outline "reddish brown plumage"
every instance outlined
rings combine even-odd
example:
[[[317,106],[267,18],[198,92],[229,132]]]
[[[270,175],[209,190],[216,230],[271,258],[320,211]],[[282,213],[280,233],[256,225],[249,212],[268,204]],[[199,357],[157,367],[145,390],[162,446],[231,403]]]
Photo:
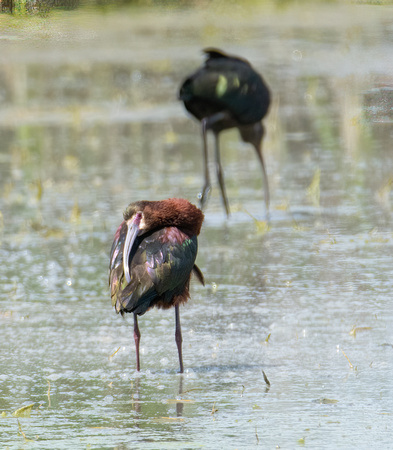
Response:
[[[199,235],[204,217],[202,211],[185,199],[177,198],[173,198],[162,201],[144,201],[136,202],[129,206],[124,214],[124,219],[128,220],[137,210],[144,211],[145,232],[170,226],[178,228],[183,231],[189,236],[195,235]]]

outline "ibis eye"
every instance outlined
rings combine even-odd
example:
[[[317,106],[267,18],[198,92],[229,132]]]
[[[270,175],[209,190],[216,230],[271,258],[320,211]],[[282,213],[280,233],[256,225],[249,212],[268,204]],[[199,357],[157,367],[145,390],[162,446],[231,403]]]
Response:
[[[136,225],[137,227],[140,224],[143,218],[143,213],[141,212],[136,212],[132,219],[132,223]]]

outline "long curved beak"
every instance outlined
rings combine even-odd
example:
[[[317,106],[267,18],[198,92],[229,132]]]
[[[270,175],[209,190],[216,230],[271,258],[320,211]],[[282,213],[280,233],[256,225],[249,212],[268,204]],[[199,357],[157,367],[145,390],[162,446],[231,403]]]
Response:
[[[135,223],[135,221],[131,221],[128,224],[128,228],[126,237],[123,250],[123,270],[128,284],[131,280],[129,262],[129,256],[135,240],[138,235],[139,231],[139,223]]]

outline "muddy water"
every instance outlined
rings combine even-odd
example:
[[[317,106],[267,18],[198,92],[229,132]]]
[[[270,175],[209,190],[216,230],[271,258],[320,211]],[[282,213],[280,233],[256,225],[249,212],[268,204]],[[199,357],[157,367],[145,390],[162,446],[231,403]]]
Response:
[[[3,448],[146,448],[391,448],[393,339],[391,298],[393,273],[392,194],[392,63],[387,57],[392,46],[393,30],[388,7],[320,5],[314,9],[240,6],[228,11],[218,2],[208,7],[55,13],[45,17],[2,17],[0,52],[0,319],[1,329],[0,412],[1,442]],[[129,201],[181,196],[196,202],[202,183],[200,127],[187,116],[175,97],[180,81],[201,63],[200,48],[213,45],[249,58],[270,84],[275,99],[268,119],[264,148],[271,191],[271,227],[266,231],[261,174],[253,150],[239,141],[235,130],[222,135],[222,156],[232,216],[226,220],[215,183],[200,240],[198,263],[205,274],[206,288],[193,284],[192,299],[181,311],[186,374],[179,376],[173,311],[151,311],[140,319],[142,373],[136,374],[131,318],[122,319],[111,309],[107,281],[108,256],[114,232]],[[33,404],[30,411],[13,415],[20,407]]]

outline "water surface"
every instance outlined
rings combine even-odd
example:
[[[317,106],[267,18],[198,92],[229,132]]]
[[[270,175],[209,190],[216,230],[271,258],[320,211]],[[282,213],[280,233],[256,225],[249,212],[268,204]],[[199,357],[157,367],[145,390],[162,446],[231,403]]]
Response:
[[[0,422],[3,448],[111,448],[115,449],[198,448],[391,448],[393,346],[391,292],[393,275],[392,190],[393,169],[392,138],[393,63],[387,57],[392,47],[393,29],[389,7],[321,5],[314,7],[239,6],[229,11],[217,3],[184,8],[57,12],[45,17],[3,17],[0,44],[0,321],[1,325]],[[203,182],[200,129],[176,100],[178,85],[202,61],[201,48],[213,45],[246,57],[262,72],[274,95],[264,147],[271,192],[271,228],[266,232],[261,172],[252,149],[239,141],[236,130],[222,134],[222,158],[232,216],[227,221],[215,182],[199,243],[198,264],[206,276],[206,288],[193,283],[191,301],[181,310],[186,374],[180,376],[174,334],[174,311],[151,311],[140,319],[142,373],[136,374],[131,317],[121,318],[111,308],[107,282],[110,245],[124,209],[130,201],[181,196],[195,202]],[[33,403],[29,417],[14,417],[15,410]]]

